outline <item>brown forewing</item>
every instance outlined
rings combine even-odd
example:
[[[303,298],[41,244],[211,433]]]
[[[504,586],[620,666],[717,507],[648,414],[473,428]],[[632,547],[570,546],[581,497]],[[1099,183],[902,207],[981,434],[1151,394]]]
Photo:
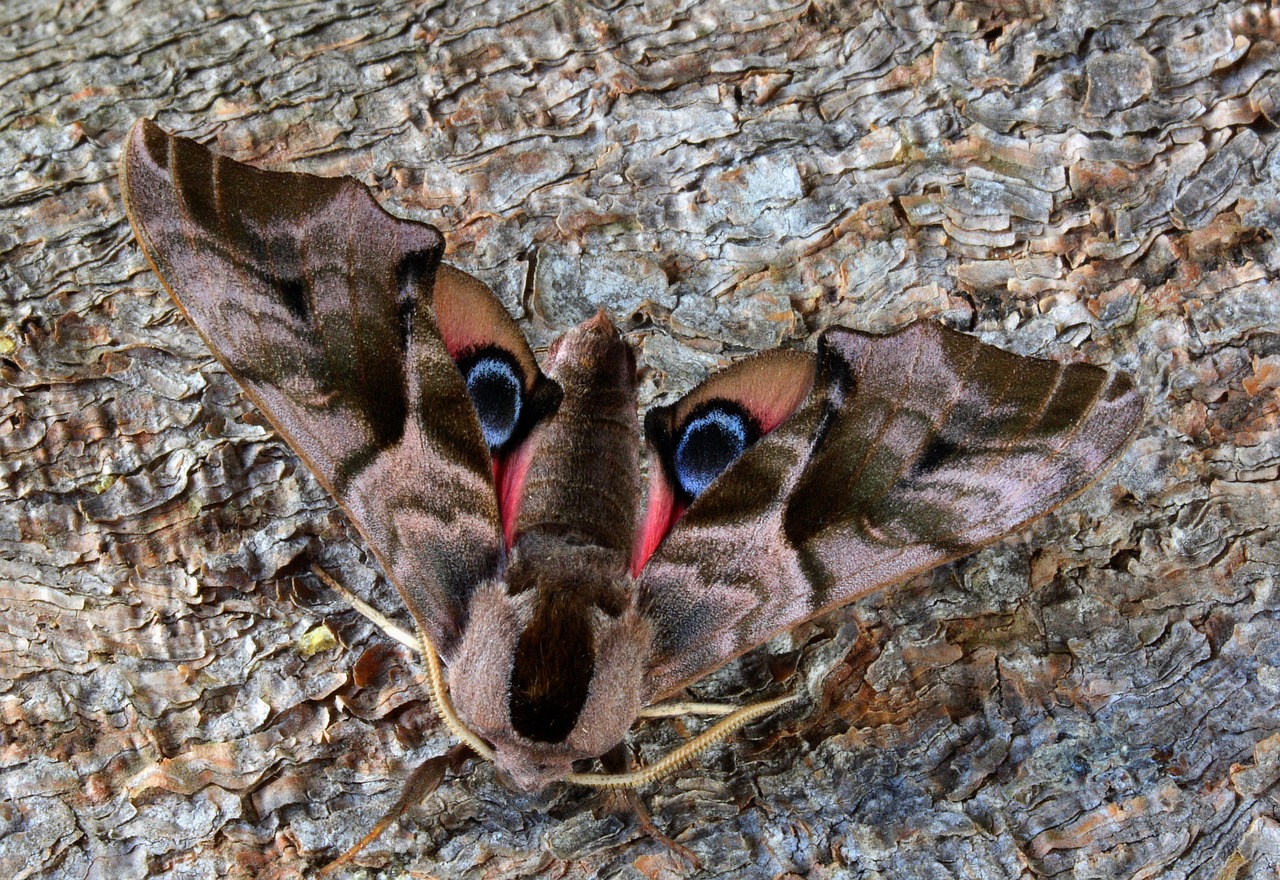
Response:
[[[919,322],[886,337],[833,328],[822,336],[814,392],[790,420],[756,444],[691,506],[640,574],[641,595],[654,626],[656,646],[650,669],[651,698],[668,694],[781,631],[836,606],[979,548],[1075,496],[1102,474],[1127,445],[1141,418],[1142,401],[1129,378],[1086,365],[1064,365],[1010,354],[931,322]]]
[[[488,453],[464,385],[435,324],[432,290],[444,243],[434,227],[389,216],[355,180],[263,171],[216,156],[193,141],[170,135],[143,119],[129,135],[122,170],[122,187],[134,232],[165,286],[220,360],[349,514],[392,578],[424,631],[446,658],[456,643],[471,590],[495,570],[501,550],[499,519]]]

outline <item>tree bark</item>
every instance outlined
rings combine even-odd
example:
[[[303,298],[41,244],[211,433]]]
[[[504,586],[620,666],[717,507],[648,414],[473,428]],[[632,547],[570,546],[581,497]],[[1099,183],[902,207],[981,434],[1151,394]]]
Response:
[[[536,796],[509,793],[481,762],[448,779],[359,858],[387,876],[1272,878],[1280,864],[1280,426],[1280,148],[1280,15],[1234,3],[935,2],[483,3],[70,4],[11,0],[0,7],[0,168],[0,732],[0,875],[17,878],[307,876],[362,836],[394,801],[412,769],[451,744],[418,685],[419,664],[305,573],[319,561],[380,608],[408,619],[341,513],[220,368],[150,273],[124,218],[115,171],[130,122],[143,115],[261,167],[352,175],[375,188],[388,209],[441,227],[453,262],[489,282],[539,346],[603,305],[639,350],[645,404],[679,395],[709,371],[748,351],[804,344],[831,323],[883,332],[917,319],[945,321],[1016,352],[1130,371],[1148,397],[1147,421],[1124,460],[1086,495],[1003,543],[804,626],[697,685],[697,698],[747,702],[789,688],[806,697],[642,793],[657,826],[702,861],[696,871],[599,796],[563,785]],[[639,724],[633,748],[648,761],[702,722]]]

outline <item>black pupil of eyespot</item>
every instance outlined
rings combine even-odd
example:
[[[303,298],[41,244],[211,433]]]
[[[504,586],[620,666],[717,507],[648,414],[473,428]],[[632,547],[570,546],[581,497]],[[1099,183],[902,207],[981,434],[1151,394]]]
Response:
[[[496,354],[486,354],[476,358],[464,371],[468,394],[479,419],[485,441],[491,450],[496,450],[511,439],[519,422],[523,403],[523,386],[514,364],[506,358]]]
[[[733,405],[720,402],[689,421],[681,433],[674,455],[674,472],[680,487],[690,499],[697,497],[757,439],[758,432],[748,415]]]

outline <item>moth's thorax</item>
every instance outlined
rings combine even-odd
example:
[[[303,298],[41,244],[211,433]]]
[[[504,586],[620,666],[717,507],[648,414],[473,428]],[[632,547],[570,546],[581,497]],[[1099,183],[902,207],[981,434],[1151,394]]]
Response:
[[[466,724],[494,747],[497,766],[521,787],[532,791],[568,775],[573,761],[600,756],[622,740],[636,717],[644,694],[643,675],[651,644],[650,625],[632,603],[625,573],[620,581],[590,579],[613,571],[611,555],[586,547],[558,553],[544,541],[526,542],[514,550],[505,578],[484,584],[473,596],[470,616],[457,654],[450,665],[450,687],[457,710]]]

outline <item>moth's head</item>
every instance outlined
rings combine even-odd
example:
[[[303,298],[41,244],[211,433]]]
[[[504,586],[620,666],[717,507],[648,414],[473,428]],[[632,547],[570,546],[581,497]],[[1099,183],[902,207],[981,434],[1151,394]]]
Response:
[[[563,590],[495,580],[480,587],[472,599],[469,619],[456,655],[450,665],[450,690],[456,710],[468,727],[492,745],[499,770],[525,791],[535,791],[570,774],[575,761],[598,757],[622,741],[642,706],[644,665],[649,654],[650,626],[631,603],[617,600],[597,602],[569,581]]]

